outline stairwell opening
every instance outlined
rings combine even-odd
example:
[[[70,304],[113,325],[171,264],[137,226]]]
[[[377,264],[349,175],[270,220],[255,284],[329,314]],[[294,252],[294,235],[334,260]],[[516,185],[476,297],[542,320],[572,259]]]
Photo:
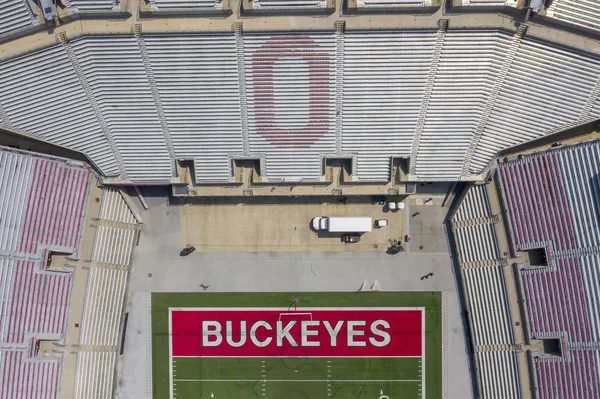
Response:
[[[527,254],[530,266],[540,266],[538,267],[548,266],[547,254],[545,246],[544,247],[536,248],[528,249],[524,250]]]

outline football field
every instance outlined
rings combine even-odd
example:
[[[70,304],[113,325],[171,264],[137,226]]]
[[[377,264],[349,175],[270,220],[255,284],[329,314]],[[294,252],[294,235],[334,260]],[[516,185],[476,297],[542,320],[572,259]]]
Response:
[[[154,397],[181,399],[198,398],[269,398],[284,399],[321,397],[336,399],[400,398],[413,399],[438,398],[441,394],[441,298],[439,292],[368,293],[214,293],[153,294],[152,301]]]

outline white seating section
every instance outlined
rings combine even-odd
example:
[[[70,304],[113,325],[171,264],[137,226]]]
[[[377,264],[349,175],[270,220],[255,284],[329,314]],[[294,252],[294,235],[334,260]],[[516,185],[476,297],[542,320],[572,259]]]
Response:
[[[168,181],[171,175],[171,163],[155,104],[138,45],[133,37],[118,36],[104,37],[85,37],[72,42],[72,46],[81,68],[96,99],[121,155],[128,175],[132,181]]]
[[[433,180],[445,179],[454,179],[460,175],[467,150],[482,116],[482,112],[506,53],[511,37],[507,34],[494,31],[449,31],[446,35],[436,72],[433,79],[428,107],[416,158],[416,175]]]
[[[318,180],[323,174],[322,155],[335,153],[335,36],[331,33],[318,34],[312,33],[283,35],[255,34],[244,35],[244,49],[249,145],[250,153],[266,153],[266,178],[289,181]]]
[[[518,0],[462,0],[462,6],[473,6],[496,7],[502,7],[506,6],[511,7],[517,7]]]
[[[16,32],[33,26],[39,24],[39,22],[36,16],[32,11],[27,1],[25,0],[3,0],[0,4],[0,36]]]
[[[455,229],[455,236],[457,243],[457,248],[460,261],[464,263],[474,262],[486,260],[496,260],[501,258],[498,246],[497,234],[493,224],[478,224],[466,227],[460,227]]]
[[[80,345],[90,345],[115,346],[118,344],[119,332],[127,282],[128,272],[123,270],[101,268],[95,267],[91,267],[89,273],[88,283],[84,308],[84,316],[81,324]]]
[[[146,46],[175,152],[179,158],[191,159],[195,161],[196,179],[200,181],[227,181],[231,175],[231,167],[228,157],[232,155],[240,156],[243,152],[238,69],[234,36],[227,34],[206,34],[208,35],[170,36],[150,36],[145,38]]]
[[[118,174],[118,166],[97,118],[64,50],[59,47],[50,47],[0,64],[0,102],[8,119],[3,122],[9,130],[13,128],[36,135],[48,141],[86,154],[105,176]],[[60,120],[62,123],[47,123],[53,120]],[[44,92],[43,97],[37,94]]]
[[[503,267],[499,266],[463,268],[463,279],[470,307],[471,318],[473,322],[471,331],[474,345],[510,345],[515,343],[508,301]]]
[[[65,5],[67,9],[70,13],[101,12],[105,12],[118,11],[120,3],[125,0],[64,0],[63,4]]]
[[[600,74],[600,57],[539,41],[526,35],[521,41],[500,30],[450,31],[441,34],[434,30],[367,31],[310,33],[176,34],[129,36],[87,36],[0,63],[0,112],[3,128],[32,135],[84,153],[106,174],[129,183],[169,184],[176,159],[194,160],[198,182],[215,183],[232,181],[232,158],[241,157],[261,160],[263,181],[314,181],[324,178],[323,157],[339,156],[354,159],[353,179],[364,182],[389,180],[391,157],[412,157],[411,175],[419,179],[471,179],[481,173],[499,150],[599,117],[600,106],[594,84]]]
[[[102,195],[99,219],[110,221],[119,222],[133,225],[137,223],[136,219],[123,198],[120,190],[106,187],[102,190],[103,194]]]
[[[2,343],[27,345],[27,339],[30,334],[40,338],[59,340],[63,338],[70,301],[72,278],[71,272],[46,272],[40,270],[40,262],[24,261],[17,261],[11,260],[13,272],[10,304],[4,319],[6,324],[3,328],[3,335],[0,339]]]
[[[77,361],[76,378],[78,382],[74,395],[74,399],[100,399],[113,397],[113,383],[115,376],[115,369],[117,358],[117,353],[113,352],[79,352],[77,356]]]
[[[481,394],[483,399],[521,399],[520,385],[518,367],[517,354],[512,352],[478,352],[475,356],[478,366],[481,383]]]
[[[326,8],[326,0],[253,0],[253,9],[277,10],[296,9]]]
[[[357,0],[357,8],[385,8],[408,7],[425,7],[432,6],[433,2],[430,0]]]
[[[453,222],[460,222],[468,220],[488,218],[492,216],[492,212],[486,185],[473,185],[469,190],[461,202],[452,219]]]
[[[487,185],[474,185],[469,187],[458,208],[452,217],[452,232],[456,243],[455,248],[459,262],[462,284],[464,291],[476,367],[479,375],[479,386],[481,397],[487,399],[518,399],[522,398],[519,377],[519,369],[516,352],[512,349],[515,342],[515,336],[509,302],[505,277],[505,267],[500,265],[500,250]]]
[[[590,99],[594,84],[600,74],[600,59],[570,51],[526,36],[519,47],[494,106],[473,157],[472,172],[483,169],[498,150],[562,130],[579,121],[587,121],[587,118],[600,118],[597,108],[588,114],[582,113]]]
[[[593,330],[597,333],[598,325],[593,328],[590,322],[598,319],[595,312],[592,317],[594,309],[588,306],[587,297],[594,297],[598,295],[594,290],[600,286],[592,286],[592,292],[585,292],[589,285],[584,283],[586,287],[581,287],[581,281],[587,279],[582,274],[580,259],[558,259],[556,270],[547,271],[543,269],[533,270],[522,270],[521,275],[526,302],[529,313],[530,330],[533,337],[551,337],[567,333],[567,342],[592,342],[599,337],[592,337]],[[595,274],[598,270],[599,263],[595,263]]]
[[[62,357],[37,358],[33,359],[28,357],[27,352],[15,350],[0,350],[0,389],[0,396],[4,399],[21,399],[25,398],[46,399],[57,399],[59,395],[60,381],[62,370]]]
[[[594,30],[600,31],[600,3],[596,0],[555,0],[550,3],[550,6],[547,11],[546,16],[553,18],[559,21]]]
[[[171,11],[175,10],[188,11],[200,11],[223,10],[223,5],[222,0],[149,0],[150,8],[153,11]]]
[[[133,252],[133,246],[136,235],[135,229],[129,229],[109,226],[99,225],[95,236],[94,245],[92,255],[92,260],[102,263],[121,265],[129,265]]]
[[[394,32],[368,33],[364,32],[347,32],[344,37],[343,83],[342,152],[357,155],[357,164],[353,174],[360,180],[374,181],[379,180],[390,180],[391,155],[409,157],[411,151],[411,147],[427,79],[429,66],[433,53],[436,36],[435,31],[408,31],[400,33]]]
[[[77,355],[77,366],[74,387],[74,397],[78,399],[96,398],[100,399],[112,397],[117,370],[118,354],[127,299],[129,269],[137,235],[137,222],[119,190],[104,187],[96,229],[92,252],[91,265],[88,270],[87,285],[80,328],[79,345],[82,349]]]

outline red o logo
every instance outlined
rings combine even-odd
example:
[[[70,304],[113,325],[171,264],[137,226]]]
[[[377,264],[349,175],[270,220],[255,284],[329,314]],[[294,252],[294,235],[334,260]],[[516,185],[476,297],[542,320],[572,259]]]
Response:
[[[255,52],[252,59],[253,85],[254,91],[255,121],[257,133],[264,137],[268,142],[279,147],[298,148],[307,148],[328,132],[329,127],[330,95],[330,62],[329,55],[315,42],[307,36],[278,36],[270,39]],[[305,127],[293,128],[283,128],[278,126],[275,119],[274,78],[274,67],[276,62],[284,58],[299,58],[305,61],[308,66],[308,88],[309,92],[308,109],[308,122]]]

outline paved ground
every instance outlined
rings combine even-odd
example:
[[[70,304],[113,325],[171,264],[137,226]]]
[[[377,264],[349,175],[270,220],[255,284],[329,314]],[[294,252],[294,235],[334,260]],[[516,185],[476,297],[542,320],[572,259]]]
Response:
[[[198,252],[262,252],[301,251],[305,252],[332,251],[384,251],[388,246],[388,239],[404,237],[406,233],[405,210],[391,212],[384,206],[370,203],[370,197],[363,201],[350,199],[344,204],[338,201],[318,197],[310,199],[289,199],[284,202],[264,199],[257,203],[241,203],[232,199],[224,204],[211,201],[200,204],[186,204],[179,208],[181,213],[181,248],[188,244],[194,245]],[[314,216],[362,216],[371,217],[373,221],[380,219],[388,219],[388,226],[381,228],[375,228],[370,232],[362,234],[360,242],[350,245],[341,244],[341,233],[315,232],[310,225]]]
[[[180,257],[181,243],[181,206],[168,206],[164,197],[147,196],[146,200],[151,209],[142,212],[144,223],[139,244],[134,261],[131,285],[130,317],[126,335],[125,353],[122,360],[119,398],[145,398],[149,379],[145,366],[150,364],[145,342],[149,332],[149,321],[146,316],[147,292],[203,291],[201,284],[208,286],[207,291],[225,292],[242,291],[357,291],[365,278],[371,283],[377,278],[383,290],[398,291],[441,291],[446,293],[447,318],[444,325],[446,361],[444,365],[446,398],[463,399],[472,397],[461,321],[459,315],[455,281],[448,252],[428,252],[417,249],[395,255],[387,255],[384,248],[377,252],[262,252],[194,253],[187,257]],[[411,222],[440,223],[446,211],[435,205],[423,205],[426,209]],[[442,248],[445,238],[440,236],[441,229],[417,235],[417,240],[432,241],[427,250]],[[435,275],[427,279],[420,278],[431,271]]]

